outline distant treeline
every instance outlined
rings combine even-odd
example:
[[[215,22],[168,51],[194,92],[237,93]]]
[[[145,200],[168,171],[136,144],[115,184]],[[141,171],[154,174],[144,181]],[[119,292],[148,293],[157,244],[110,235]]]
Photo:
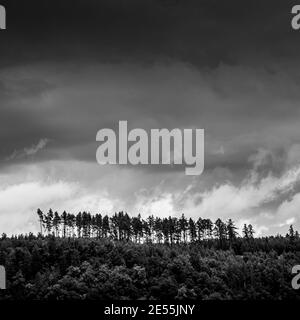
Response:
[[[220,219],[213,222],[209,219],[204,219],[200,217],[195,221],[191,218],[187,219],[184,214],[179,218],[174,217],[162,218],[150,216],[146,219],[142,219],[140,215],[132,217],[122,211],[117,213],[112,216],[98,214],[92,215],[87,212],[80,212],[76,215],[68,213],[65,211],[61,214],[50,209],[47,213],[43,213],[39,208],[37,214],[39,218],[41,234],[51,235],[66,238],[71,237],[96,238],[100,239],[104,238],[121,241],[132,241],[138,243],[150,242],[155,243],[168,243],[166,244],[190,243],[213,240],[217,241],[221,248],[231,247],[236,241],[236,239],[241,237],[238,233],[235,224],[231,218],[225,222]],[[254,237],[255,232],[251,224],[245,224],[242,231],[242,238],[251,241]],[[290,226],[287,236],[293,239],[299,239],[299,232],[293,230],[293,226]]]
[[[142,219],[140,215],[132,217],[122,211],[117,213],[112,216],[98,214],[92,215],[86,212],[80,212],[76,215],[68,213],[65,210],[61,215],[57,212],[53,212],[51,208],[46,214],[38,208],[37,213],[39,218],[41,234],[55,235],[57,237],[110,238],[116,240],[124,240],[137,242],[139,243],[147,241],[162,243],[171,243],[192,242],[215,238],[221,241],[227,240],[232,241],[239,236],[237,232],[237,228],[231,219],[225,222],[218,218],[214,223],[209,219],[198,218],[196,221],[191,218],[187,219],[184,214],[179,218],[174,217],[162,218],[150,216],[146,219]],[[254,232],[252,225],[244,225],[243,232],[244,238],[253,238]]]

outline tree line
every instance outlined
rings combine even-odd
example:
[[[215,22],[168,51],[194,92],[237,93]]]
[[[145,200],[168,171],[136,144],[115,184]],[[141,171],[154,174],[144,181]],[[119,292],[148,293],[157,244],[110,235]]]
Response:
[[[213,222],[209,219],[204,219],[200,217],[196,220],[191,218],[187,219],[183,213],[180,218],[172,217],[161,218],[151,215],[146,219],[142,219],[141,215],[130,217],[126,212],[120,211],[112,216],[97,214],[93,215],[84,211],[74,215],[65,211],[61,214],[51,209],[45,213],[38,209],[37,214],[39,218],[41,234],[53,235],[57,237],[101,238],[107,238],[115,240],[119,240],[132,241],[138,243],[148,242],[161,243],[182,243],[193,242],[211,239],[218,239],[221,245],[226,242],[232,243],[239,235],[235,224],[231,218],[224,222],[220,218]],[[253,239],[255,232],[251,224],[245,224],[242,231],[242,236],[247,239]]]
[[[59,300],[78,299],[82,300],[145,299],[198,299],[239,299],[299,299],[299,293],[291,287],[291,268],[300,262],[300,241],[299,234],[291,225],[286,236],[255,237],[252,225],[244,225],[241,236],[237,233],[237,229],[232,219],[225,222],[218,218],[214,223],[208,219],[188,219],[183,215],[178,218],[162,218],[151,216],[143,220],[141,216],[131,217],[122,211],[111,216],[93,215],[84,211],[75,215],[64,212],[60,214],[51,210],[45,213],[37,210],[41,228],[37,236],[32,233],[16,235],[9,237],[4,234],[0,237],[0,265],[5,266],[7,277],[7,290],[1,291],[0,300]]]

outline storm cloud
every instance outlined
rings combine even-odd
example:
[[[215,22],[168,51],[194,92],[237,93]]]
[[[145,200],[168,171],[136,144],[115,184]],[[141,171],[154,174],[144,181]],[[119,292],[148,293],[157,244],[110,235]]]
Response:
[[[34,212],[39,206],[45,210],[50,206],[54,209],[104,211],[127,210],[134,214],[179,215],[182,211],[193,217],[203,215],[214,219],[219,216],[225,219],[232,217],[240,224],[245,221],[253,223],[261,233],[285,232],[287,221],[300,227],[295,208],[299,202],[297,174],[287,185],[282,182],[298,170],[300,153],[299,114],[300,81],[299,42],[300,34],[291,29],[291,1],[252,1],[246,4],[236,0],[220,1],[146,0],[82,1],[1,1],[7,10],[7,30],[0,33],[0,199],[4,199],[0,214],[0,228],[7,232],[28,231],[35,228]],[[168,166],[101,167],[96,164],[96,132],[102,128],[117,128],[119,120],[127,120],[129,128],[141,128],[148,130],[155,128],[205,128],[205,172],[199,177],[186,177],[183,170]],[[19,198],[21,204],[33,191],[36,196],[19,206],[9,199]],[[274,219],[274,226],[270,225],[267,217]]]

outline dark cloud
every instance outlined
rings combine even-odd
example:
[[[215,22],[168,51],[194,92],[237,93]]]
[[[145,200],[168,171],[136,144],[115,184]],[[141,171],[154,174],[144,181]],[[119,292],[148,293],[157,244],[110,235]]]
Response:
[[[156,210],[166,215],[185,209],[192,217],[201,213],[214,218],[222,212],[222,218],[234,217],[240,221],[257,223],[264,232],[275,214],[278,225],[295,217],[300,203],[298,191],[299,171],[300,141],[299,127],[300,67],[298,55],[300,33],[293,31],[290,24],[293,1],[253,0],[249,1],[231,0],[69,0],[60,1],[39,0],[1,0],[7,9],[7,30],[0,32],[0,164],[0,209],[7,217],[7,225],[11,225],[11,215],[17,211],[29,217],[36,206],[58,205],[59,208],[96,210],[104,203],[100,201],[104,197],[106,210],[131,209],[135,212]],[[167,166],[130,167],[114,166],[101,167],[96,164],[96,132],[103,127],[117,129],[119,120],[128,120],[129,129],[134,128],[205,128],[205,171],[201,177],[184,176],[184,169]],[[21,205],[28,198],[24,209],[16,207],[15,198],[23,198]]]
[[[112,0],[72,0],[58,1],[48,0],[6,1],[2,3],[7,6],[8,16],[8,29],[5,34],[1,32],[1,65],[20,63],[27,61],[48,60],[93,59],[103,62],[137,62],[148,63],[162,59],[173,59],[191,63],[200,66],[217,66],[220,62],[234,64],[246,58],[279,57],[292,56],[296,57],[295,48],[299,46],[297,37],[290,27],[292,1],[282,0],[274,2],[270,0],[262,1],[256,0],[245,2],[234,0],[223,1],[211,0]]]
[[[147,130],[154,128],[205,128],[205,142],[206,170],[222,167],[227,167],[237,172],[249,168],[248,158],[260,148],[281,151],[296,143],[300,143],[298,98],[299,94],[298,67],[293,71],[279,67],[276,72],[270,73],[262,67],[229,66],[221,65],[212,71],[177,62],[166,65],[158,62],[150,68],[136,64],[101,64],[93,62],[89,64],[35,63],[21,67],[8,68],[2,76],[3,90],[5,98],[1,112],[0,125],[1,159],[5,159],[16,150],[22,150],[36,143],[41,139],[48,139],[52,142],[32,160],[76,159],[94,162],[97,145],[95,138],[98,130],[105,127],[117,129],[119,120],[129,120],[129,129],[142,127]],[[175,169],[164,166],[164,170],[171,171]],[[157,171],[155,166],[149,170]]]

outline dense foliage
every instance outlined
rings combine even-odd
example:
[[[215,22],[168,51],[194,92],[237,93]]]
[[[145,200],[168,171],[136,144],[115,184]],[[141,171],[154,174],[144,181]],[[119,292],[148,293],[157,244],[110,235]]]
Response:
[[[146,226],[150,220],[144,221],[140,217],[132,218],[122,212],[110,218],[97,218],[88,214],[74,216],[72,225],[63,213],[59,218],[59,224],[54,224],[55,215],[50,212],[45,215],[39,210],[42,232],[46,231],[47,235],[23,235],[7,237],[4,233],[0,239],[0,264],[5,266],[7,273],[7,290],[0,290],[0,299],[35,299],[39,300],[92,299],[232,299],[299,299],[299,292],[291,288],[291,270],[293,266],[300,263],[300,242],[299,235],[291,226],[286,236],[258,238],[253,237],[254,232],[252,226],[244,226],[243,237],[238,236],[232,221],[224,223],[219,219],[213,224],[201,219],[193,223],[183,216],[179,219],[169,218],[163,219],[153,218],[153,227]],[[106,228],[103,220],[107,220]],[[128,220],[128,224],[120,223]],[[161,230],[155,224],[156,220]],[[162,233],[162,239],[157,235]],[[208,224],[211,231],[207,231]]]

